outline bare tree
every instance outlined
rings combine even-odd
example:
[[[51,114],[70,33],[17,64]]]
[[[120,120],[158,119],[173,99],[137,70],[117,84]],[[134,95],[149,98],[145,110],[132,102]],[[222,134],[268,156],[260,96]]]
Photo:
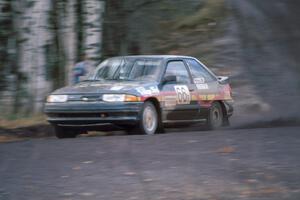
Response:
[[[72,68],[81,55],[85,54],[94,61],[98,61],[102,55],[101,49],[102,43],[102,16],[104,8],[104,1],[98,0],[10,0],[1,0],[0,5],[0,76],[1,108],[14,108],[10,111],[15,114],[27,111],[29,113],[41,111],[46,95],[53,90],[70,83]]]

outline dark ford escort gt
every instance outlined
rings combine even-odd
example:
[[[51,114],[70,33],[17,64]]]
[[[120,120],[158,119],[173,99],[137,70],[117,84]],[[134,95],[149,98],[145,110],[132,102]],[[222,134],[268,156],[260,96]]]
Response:
[[[193,57],[179,56],[126,56],[124,57],[116,57],[108,59],[101,63],[90,77],[86,80],[74,86],[62,88],[53,92],[47,99],[45,106],[45,112],[48,116],[48,120],[55,128],[56,134],[58,138],[74,137],[89,130],[95,130],[100,126],[104,124],[114,124],[131,132],[147,134],[152,134],[163,131],[164,125],[169,124],[183,124],[202,123],[207,129],[215,129],[229,124],[229,118],[233,112],[231,91],[227,77],[217,77],[205,66],[199,61]]]

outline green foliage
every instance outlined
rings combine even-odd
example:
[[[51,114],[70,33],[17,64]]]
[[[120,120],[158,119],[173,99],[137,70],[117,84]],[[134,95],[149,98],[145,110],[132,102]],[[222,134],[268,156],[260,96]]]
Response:
[[[175,27],[175,28],[179,29],[188,28],[194,28],[200,25],[207,25],[210,23],[216,23],[221,19],[224,17],[226,11],[225,8],[224,4],[224,0],[206,0],[206,1],[203,7],[199,9],[196,13],[193,13],[193,14],[183,18],[184,19],[179,20]]]

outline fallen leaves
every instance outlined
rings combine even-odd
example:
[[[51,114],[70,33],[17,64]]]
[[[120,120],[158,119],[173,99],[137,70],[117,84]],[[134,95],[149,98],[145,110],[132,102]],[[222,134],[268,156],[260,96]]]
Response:
[[[264,188],[252,189],[248,189],[241,192],[242,197],[243,196],[252,197],[273,195],[281,193],[283,193],[287,192],[286,189],[285,189],[281,187],[262,187]]]
[[[80,170],[82,168],[80,166],[76,166],[71,169],[73,170]]]
[[[227,146],[225,147],[223,147],[217,150],[217,153],[224,154],[228,154],[233,153],[237,150],[233,147]]]
[[[143,179],[144,182],[153,182],[155,180],[151,179]]]
[[[126,172],[122,174],[128,176],[133,176],[137,174],[134,172]]]
[[[0,123],[1,128],[10,129],[14,129],[22,127],[27,127],[39,125],[43,124],[43,125],[47,124],[47,122],[45,116],[46,115],[38,115],[34,116],[26,118],[20,118],[13,120],[11,120],[0,118]]]
[[[192,143],[196,143],[200,141],[196,140],[188,140],[187,143],[191,143],[190,144]]]
[[[91,164],[95,162],[93,161],[84,161],[81,163],[86,164]]]
[[[89,192],[81,192],[83,193],[79,193],[79,195],[88,197],[89,196],[94,196],[96,194]]]

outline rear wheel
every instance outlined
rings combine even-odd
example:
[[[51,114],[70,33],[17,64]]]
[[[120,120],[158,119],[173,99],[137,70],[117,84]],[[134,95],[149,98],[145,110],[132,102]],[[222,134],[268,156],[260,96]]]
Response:
[[[222,109],[222,108],[219,102],[214,102],[211,107],[210,111],[208,115],[206,127],[207,129],[212,130],[217,129],[223,126],[224,120],[224,115]]]
[[[56,137],[60,139],[67,138],[74,138],[81,133],[80,132],[80,131],[64,127],[58,126],[54,126],[54,129]]]

